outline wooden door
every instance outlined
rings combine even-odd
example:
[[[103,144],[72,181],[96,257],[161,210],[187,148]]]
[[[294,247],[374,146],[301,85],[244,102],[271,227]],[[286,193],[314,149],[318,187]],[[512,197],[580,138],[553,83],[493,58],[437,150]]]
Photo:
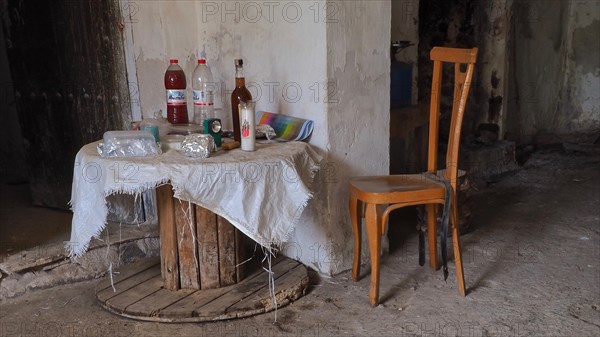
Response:
[[[100,139],[105,131],[124,129],[130,124],[131,112],[123,46],[121,14],[118,0],[80,1],[59,0],[55,1],[22,1],[9,1],[5,23],[7,48],[28,165],[33,204],[59,208],[68,208],[75,155],[82,145]]]

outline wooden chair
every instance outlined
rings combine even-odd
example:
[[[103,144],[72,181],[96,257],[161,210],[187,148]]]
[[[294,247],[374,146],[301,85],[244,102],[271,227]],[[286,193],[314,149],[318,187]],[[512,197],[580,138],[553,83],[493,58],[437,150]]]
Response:
[[[452,224],[453,245],[457,279],[460,294],[465,296],[466,292],[461,255],[457,221],[456,185],[459,144],[463,117],[468,94],[474,70],[478,49],[463,49],[434,47],[430,53],[430,58],[434,62],[430,109],[428,160],[428,171],[422,174],[354,177],[350,181],[350,210],[354,234],[354,256],[352,276],[355,281],[359,279],[361,248],[361,219],[365,217],[371,260],[370,302],[374,306],[378,304],[379,289],[381,238],[390,212],[404,206],[426,205],[427,215],[427,224],[430,264],[433,269],[437,269],[436,206],[446,204],[446,188],[436,177],[450,181],[445,186],[451,186],[449,193],[451,204],[449,217]],[[442,74],[442,66],[444,62],[454,63],[454,96],[445,170],[437,171],[438,136]],[[461,70],[462,64],[466,64],[466,71]]]

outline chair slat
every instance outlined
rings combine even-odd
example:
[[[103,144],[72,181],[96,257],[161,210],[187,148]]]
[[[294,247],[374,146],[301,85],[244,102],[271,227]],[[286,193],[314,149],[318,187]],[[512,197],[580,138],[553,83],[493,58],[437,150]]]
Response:
[[[435,61],[439,61],[457,63],[475,63],[476,61],[478,51],[477,48],[469,49],[452,48],[442,47],[435,47],[430,51],[430,56],[431,60]]]

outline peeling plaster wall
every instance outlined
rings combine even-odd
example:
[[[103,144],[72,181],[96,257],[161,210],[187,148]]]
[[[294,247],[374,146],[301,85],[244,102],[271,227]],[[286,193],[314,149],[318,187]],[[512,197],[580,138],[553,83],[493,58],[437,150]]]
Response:
[[[598,133],[600,129],[600,39],[600,2],[596,1],[573,3],[569,9],[569,24],[567,32],[567,71],[561,93],[565,101],[562,106],[561,116],[563,121],[556,130],[558,134],[581,132],[588,132],[592,131]]]
[[[475,134],[480,123],[493,123],[498,125],[500,137],[523,143],[531,142],[540,134],[563,135],[564,139],[587,141],[594,137],[577,137],[583,134],[591,135],[600,131],[600,43],[597,35],[600,30],[600,2],[596,1],[502,0],[451,0],[443,2],[432,0],[420,0],[419,88],[419,100],[428,100],[432,69],[427,54],[433,46],[479,47],[479,55],[473,80],[473,85],[463,125],[464,135]],[[442,124],[446,121],[442,114]],[[449,102],[442,101],[445,107]]]
[[[215,104],[215,108],[223,108],[223,118],[231,120],[230,94],[234,87],[234,58],[244,58],[247,86],[257,101],[257,109],[274,111],[299,117],[315,119],[317,126],[311,142],[322,148],[326,142],[326,134],[321,128],[325,126],[325,105],[322,99],[326,93],[325,22],[325,1],[304,2],[202,1],[183,1],[151,1],[135,2],[136,6],[132,8],[125,6],[127,15],[131,15],[128,25],[132,32],[130,47],[137,74],[137,88],[143,116],[150,117],[160,109],[166,117],[166,110],[163,77],[170,58],[177,58],[188,79],[188,89],[191,88],[191,77],[198,56],[205,55],[213,73],[214,79],[219,85]],[[188,98],[188,111],[192,111],[192,101]]]
[[[334,244],[335,253],[328,269],[334,273],[349,268],[352,262],[353,236],[348,211],[348,178],[357,175],[389,174],[389,114],[390,58],[389,47],[390,37],[391,5],[389,1],[329,1],[340,9],[340,22],[327,24],[327,77],[338,84],[336,100],[328,103],[328,127],[329,131],[328,160],[335,172],[326,183],[327,199],[322,201],[328,205],[329,230],[328,240]],[[368,245],[363,245],[367,251]]]
[[[128,72],[133,105],[137,104],[141,115],[149,117],[159,110],[165,111],[163,77],[170,58],[177,58],[189,77],[195,67],[197,56],[205,53],[215,79],[220,85],[216,107],[223,108],[225,116],[230,116],[229,97],[234,84],[234,58],[244,58],[247,85],[257,101],[257,110],[268,110],[315,120],[315,129],[309,142],[325,157],[315,183],[315,196],[306,209],[291,240],[283,246],[284,253],[325,274],[334,274],[350,267],[352,256],[352,233],[348,212],[347,182],[350,175],[387,173],[389,165],[388,146],[390,44],[390,1],[330,1],[311,1],[256,2],[250,1],[160,1],[122,2],[123,14],[126,23],[124,36],[128,58]]]
[[[420,18],[419,73],[419,98],[424,101],[429,101],[433,65],[429,58],[429,51],[435,46],[462,48],[478,48],[479,52],[471,89],[463,123],[463,135],[475,135],[480,123],[493,123],[499,126],[501,135],[504,131],[507,109],[507,98],[509,65],[508,61],[509,49],[508,45],[513,0],[452,0],[443,2],[434,0],[420,0]],[[449,126],[449,112],[452,104],[450,95],[443,99],[442,131]],[[451,81],[453,77],[452,70],[449,66],[444,71],[444,92],[451,92],[453,85]]]
[[[499,125],[499,135],[504,134],[507,106],[506,102],[507,81],[509,69],[508,61],[509,51],[507,47],[509,39],[510,22],[512,11],[512,0],[494,0],[492,1],[478,1],[475,10],[478,14],[474,16],[474,23],[476,27],[476,41],[473,47],[479,47],[478,63],[476,71],[477,75],[474,79],[474,85],[472,93],[472,100],[478,104],[470,104],[472,108],[467,118],[473,118],[469,122],[470,130],[475,130],[480,123],[490,123]]]
[[[600,43],[597,36],[600,31],[600,1],[530,1],[515,3],[513,25],[514,29],[513,42],[514,46],[511,59],[514,68],[511,72],[510,112],[508,116],[508,126],[511,137],[520,142],[531,142],[540,134],[552,134],[567,137],[597,133],[600,129]]]

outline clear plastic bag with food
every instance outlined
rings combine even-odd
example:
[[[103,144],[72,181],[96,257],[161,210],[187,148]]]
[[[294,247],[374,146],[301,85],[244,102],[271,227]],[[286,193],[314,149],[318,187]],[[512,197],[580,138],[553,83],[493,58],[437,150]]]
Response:
[[[97,149],[99,154],[103,157],[142,157],[158,155],[162,153],[161,149],[158,145],[153,134],[147,131],[108,131],[104,133],[102,142],[98,144]]]

